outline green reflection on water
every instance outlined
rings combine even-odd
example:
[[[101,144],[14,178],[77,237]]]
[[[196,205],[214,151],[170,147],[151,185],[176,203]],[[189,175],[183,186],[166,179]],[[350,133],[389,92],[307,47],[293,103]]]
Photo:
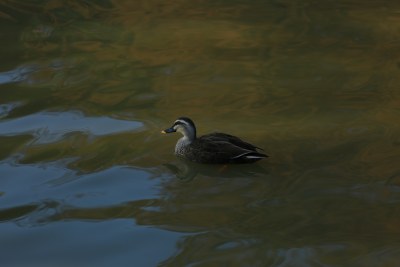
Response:
[[[86,2],[32,1],[28,3],[5,1],[0,3],[2,24],[0,100],[2,105],[0,127],[24,117],[37,131],[3,131],[11,134],[0,136],[0,159],[7,163],[1,173],[9,179],[0,180],[1,188],[9,188],[10,174],[26,165],[45,169],[54,164],[62,166],[45,179],[67,182],[53,185],[66,193],[66,198],[49,200],[63,208],[46,222],[44,228],[61,221],[101,221],[122,219],[132,221],[132,229],[147,226],[187,234],[172,248],[175,252],[157,259],[163,265],[177,266],[198,263],[205,266],[277,265],[286,266],[292,264],[336,266],[345,264],[375,266],[377,262],[394,267],[399,260],[398,227],[400,218],[397,206],[399,199],[399,105],[399,4],[394,1],[352,1],[196,1],[149,2],[135,1],[104,1]],[[194,165],[178,161],[172,153],[177,136],[163,137],[158,133],[180,115],[190,116],[196,121],[200,134],[217,130],[232,133],[263,147],[270,158],[255,165],[227,168]],[[121,164],[147,170],[149,187],[157,180],[157,195],[85,208],[78,201],[71,205],[69,196],[91,191],[94,185],[87,185],[78,190],[73,186],[87,176],[70,179],[71,171],[86,174],[104,171]],[[39,143],[34,140],[47,135],[44,127],[38,127],[29,116],[44,111],[63,114],[72,110],[83,111],[85,121],[92,117],[106,117],[112,120],[129,120],[143,123],[141,130],[119,131],[99,136],[82,128],[68,127],[55,142]],[[1,191],[0,198],[12,203],[13,194],[24,195],[37,191],[42,198],[56,190],[39,184],[40,174],[24,180],[24,186]],[[44,203],[42,199],[21,198],[12,206],[2,207],[4,217],[13,222],[36,216],[31,203]],[[143,242],[156,242],[157,235],[138,238],[136,246]],[[110,185],[106,183],[98,190],[109,193]],[[44,249],[53,245],[49,240],[42,245]],[[110,251],[107,257],[112,258],[120,254]],[[46,120],[47,128],[51,129],[54,123]],[[129,262],[129,253],[122,253]]]

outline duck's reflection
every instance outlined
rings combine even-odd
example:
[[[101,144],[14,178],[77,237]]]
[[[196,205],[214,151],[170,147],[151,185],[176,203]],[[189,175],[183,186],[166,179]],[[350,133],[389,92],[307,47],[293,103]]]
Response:
[[[227,178],[232,177],[256,177],[262,175],[268,175],[268,170],[261,165],[257,164],[245,165],[237,165],[229,164],[225,165],[215,164],[202,164],[196,163],[183,159],[178,158],[176,161],[163,164],[168,170],[172,174],[182,181],[190,181],[198,176],[217,177]]]

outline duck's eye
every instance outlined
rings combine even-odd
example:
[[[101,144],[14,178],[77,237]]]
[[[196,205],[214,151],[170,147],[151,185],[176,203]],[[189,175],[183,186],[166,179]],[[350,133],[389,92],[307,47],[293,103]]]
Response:
[[[174,128],[177,128],[181,125],[183,125],[183,123],[179,121],[178,121],[174,123]]]

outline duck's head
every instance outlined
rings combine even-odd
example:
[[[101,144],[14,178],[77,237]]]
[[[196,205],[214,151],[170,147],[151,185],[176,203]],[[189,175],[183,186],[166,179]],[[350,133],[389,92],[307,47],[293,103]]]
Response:
[[[194,123],[190,118],[186,117],[179,117],[174,123],[171,127],[162,131],[162,133],[167,133],[180,132],[182,135],[190,140],[192,140],[196,139],[196,128]]]

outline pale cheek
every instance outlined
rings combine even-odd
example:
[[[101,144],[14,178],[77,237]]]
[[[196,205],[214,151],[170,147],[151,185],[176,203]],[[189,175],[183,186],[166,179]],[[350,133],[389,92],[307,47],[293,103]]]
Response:
[[[177,133],[178,132],[185,136],[186,135],[189,133],[186,131],[186,129],[180,127],[177,129]]]

